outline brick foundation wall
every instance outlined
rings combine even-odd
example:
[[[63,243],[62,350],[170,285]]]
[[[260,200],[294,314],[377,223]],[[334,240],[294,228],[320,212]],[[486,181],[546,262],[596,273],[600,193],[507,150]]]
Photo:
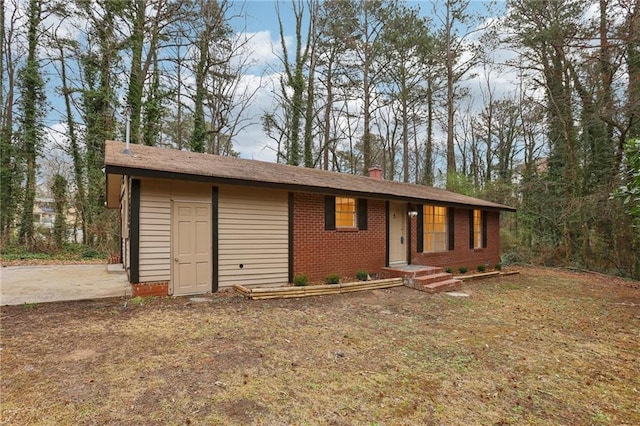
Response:
[[[458,268],[464,266],[471,271],[476,269],[478,265],[489,263],[490,268],[500,262],[500,245],[499,212],[487,211],[487,248],[469,249],[469,210],[456,207],[454,215],[455,244],[454,250],[437,253],[417,253],[417,220],[412,217],[411,230],[412,234],[411,263],[421,265]]]
[[[140,297],[159,296],[167,296],[169,287],[168,282],[149,282],[147,283],[138,283],[132,284],[132,293],[133,297],[140,296]]]
[[[378,200],[368,200],[368,230],[341,230],[325,231],[324,216],[324,195],[296,193],[294,197],[294,236],[293,241],[294,257],[293,274],[306,274],[311,282],[318,282],[323,280],[326,275],[335,273],[342,277],[354,277],[359,269],[363,269],[370,273],[379,273],[381,267],[385,266],[386,251],[385,202]]]

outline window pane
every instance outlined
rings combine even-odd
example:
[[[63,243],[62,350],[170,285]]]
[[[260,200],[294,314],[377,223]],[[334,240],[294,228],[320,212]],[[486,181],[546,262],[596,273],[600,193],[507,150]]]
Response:
[[[474,248],[482,248],[482,215],[480,210],[474,210],[473,214],[474,218],[473,224],[474,224],[473,228],[474,242]]]
[[[423,208],[423,252],[438,252],[447,250],[447,207],[425,205]]]
[[[336,227],[356,227],[356,211],[355,207],[356,203],[354,198],[344,197],[336,197],[336,207],[335,211],[336,217]]]
[[[425,233],[424,238],[424,251],[426,252],[430,252],[434,251],[433,248],[433,243],[432,238],[433,240],[433,235],[429,233]]]

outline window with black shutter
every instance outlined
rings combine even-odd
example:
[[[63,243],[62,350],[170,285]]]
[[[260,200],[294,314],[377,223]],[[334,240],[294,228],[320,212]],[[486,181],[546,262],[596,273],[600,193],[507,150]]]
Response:
[[[347,197],[325,196],[325,230],[348,229],[356,228],[359,230],[368,230],[368,204],[366,199],[358,199]]]

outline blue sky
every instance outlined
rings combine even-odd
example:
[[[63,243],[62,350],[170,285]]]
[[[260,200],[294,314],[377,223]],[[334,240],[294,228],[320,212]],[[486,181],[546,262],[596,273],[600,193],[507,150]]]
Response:
[[[275,161],[275,152],[268,147],[271,142],[262,132],[261,117],[264,113],[273,109],[273,90],[280,90],[269,86],[269,82],[274,83],[277,79],[282,66],[278,57],[280,46],[277,9],[275,0],[254,0],[246,2],[234,2],[234,9],[239,10],[244,7],[245,19],[237,18],[232,24],[237,32],[244,31],[252,34],[253,39],[251,44],[254,50],[254,56],[257,62],[249,71],[244,82],[248,85],[257,85],[261,83],[265,86],[259,90],[248,114],[255,124],[248,127],[246,131],[236,137],[234,141],[234,149],[240,152],[242,157],[259,159],[269,161]],[[279,2],[285,33],[290,42],[295,30],[291,7],[291,1],[287,0]],[[414,1],[407,4],[420,6],[423,14],[430,14],[433,6],[432,1]],[[478,11],[483,10],[487,2],[478,0],[471,3],[472,8]],[[50,100],[55,108],[60,109],[57,101],[60,97],[52,96]],[[53,114],[47,121],[48,126],[54,124],[53,116],[58,114]],[[64,126],[56,126],[62,131]]]
[[[271,0],[254,0],[244,3],[248,15],[247,24],[248,31],[256,31],[267,30],[276,35],[278,31],[278,27],[275,1]],[[285,30],[289,29],[292,33],[291,8],[291,2],[286,0],[279,1],[280,8],[284,18],[290,23],[289,28],[285,25]],[[407,1],[408,6],[418,6],[424,15],[429,15],[434,3],[430,0],[424,0],[420,1]],[[470,2],[470,10],[480,12],[484,10],[489,1],[483,0],[474,0]],[[505,1],[499,0],[497,4],[500,10],[504,10],[505,5]],[[441,6],[445,3],[442,0],[435,2]],[[242,2],[236,2],[239,6],[243,4]]]
[[[280,47],[278,19],[275,0],[237,2],[237,7],[244,7],[246,14],[246,20],[237,19],[235,23],[236,30],[240,31],[244,29],[249,33],[253,33],[254,38],[252,43],[258,63],[249,70],[256,76],[260,75],[263,79],[263,83],[274,82],[282,66],[278,58]],[[275,161],[275,155],[272,149],[267,148],[271,142],[263,133],[260,121],[262,114],[268,110],[272,109],[273,96],[271,92],[280,89],[265,87],[260,89],[256,99],[251,108],[250,115],[254,116],[256,124],[250,127],[242,134],[234,139],[234,148],[245,158],[252,158],[270,161]],[[283,22],[285,35],[291,43],[295,29],[290,0],[279,1],[280,11]],[[423,15],[430,17],[434,6],[432,0],[407,2],[411,6],[419,6]],[[485,14],[488,1],[478,0],[470,3],[471,12]],[[498,2],[499,11],[504,12],[504,2]],[[444,2],[440,1],[436,3],[438,7],[444,7]]]

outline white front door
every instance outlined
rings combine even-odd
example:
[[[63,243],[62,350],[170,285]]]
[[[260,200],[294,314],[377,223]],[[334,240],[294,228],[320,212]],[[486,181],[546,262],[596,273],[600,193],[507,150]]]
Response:
[[[405,204],[397,203],[389,203],[389,242],[389,266],[399,266],[407,264],[406,231],[405,233],[406,215],[406,211]]]
[[[172,250],[173,258],[172,279],[173,295],[181,295],[211,292],[212,287],[212,263],[211,244],[212,240],[211,229],[211,205],[206,203],[190,202],[174,202],[173,209],[173,246]]]

